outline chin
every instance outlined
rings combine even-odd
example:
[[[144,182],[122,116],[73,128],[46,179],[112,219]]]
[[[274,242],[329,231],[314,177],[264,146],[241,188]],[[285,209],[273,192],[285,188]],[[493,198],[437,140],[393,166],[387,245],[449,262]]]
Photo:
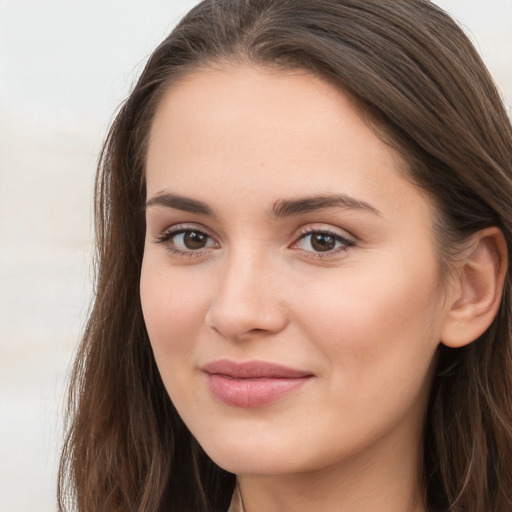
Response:
[[[294,467],[287,459],[280,456],[275,457],[266,453],[264,449],[260,449],[255,453],[250,453],[246,450],[241,450],[238,454],[228,453],[222,453],[208,454],[213,461],[221,468],[237,475],[275,475],[290,474],[304,471],[304,469]]]
[[[238,438],[228,434],[219,439],[198,439],[205,452],[216,464],[226,471],[239,475],[279,475],[300,473],[315,470],[322,466],[322,459],[328,458],[328,454],[314,453],[304,453],[296,447],[299,443],[290,439],[291,443],[287,443],[283,440],[273,439],[269,436],[261,436],[257,437],[245,435]]]
[[[293,472],[293,454],[284,443],[278,443],[267,436],[251,436],[247,434],[241,435],[223,431],[220,435],[216,436],[203,435],[199,434],[196,439],[206,453],[218,466],[227,471],[236,474],[250,474],[254,475],[273,474],[280,474]]]

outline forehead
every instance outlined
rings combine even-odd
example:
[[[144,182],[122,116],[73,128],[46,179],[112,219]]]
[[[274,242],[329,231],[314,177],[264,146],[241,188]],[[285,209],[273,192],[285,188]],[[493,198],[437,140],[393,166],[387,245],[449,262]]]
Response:
[[[171,187],[173,192],[190,195],[191,190],[203,200],[210,201],[212,191],[220,189],[255,199],[277,201],[285,194],[289,197],[320,193],[364,194],[366,202],[378,202],[401,193],[404,203],[407,198],[402,189],[407,189],[413,202],[422,193],[401,177],[404,163],[399,155],[379,138],[364,120],[354,101],[332,84],[306,71],[299,70],[287,71],[250,66],[233,66],[213,69],[201,69],[185,77],[169,89],[159,105],[150,132],[147,159],[147,175],[148,197]]]
[[[258,142],[263,134],[269,137],[296,135],[307,130],[312,138],[319,134],[322,139],[326,139],[327,131],[321,129],[327,124],[350,124],[352,130],[358,126],[367,130],[355,101],[332,84],[305,70],[285,70],[249,65],[226,64],[222,67],[200,68],[182,77],[169,88],[161,101],[154,117],[150,134],[150,144],[158,137],[159,128],[165,123],[168,130],[172,118],[176,118],[181,134],[184,130],[193,129],[197,137],[199,127],[206,131],[223,126],[229,129],[243,127],[240,138],[244,135],[248,142]],[[209,136],[221,135],[217,132],[210,132]]]

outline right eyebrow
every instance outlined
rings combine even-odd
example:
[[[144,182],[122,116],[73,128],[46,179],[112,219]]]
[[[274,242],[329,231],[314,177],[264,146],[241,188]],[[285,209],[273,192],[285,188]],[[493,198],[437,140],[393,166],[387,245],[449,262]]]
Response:
[[[159,193],[147,201],[145,205],[145,209],[155,206],[161,206],[180,210],[192,213],[210,216],[215,216],[214,212],[207,203],[197,200],[171,193],[165,193],[163,194]]]

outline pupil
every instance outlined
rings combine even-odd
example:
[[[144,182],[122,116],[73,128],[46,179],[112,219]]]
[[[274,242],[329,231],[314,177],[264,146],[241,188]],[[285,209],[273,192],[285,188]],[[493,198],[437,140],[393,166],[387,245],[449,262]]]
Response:
[[[205,247],[206,241],[206,236],[201,233],[191,231],[185,233],[184,238],[184,242],[185,246],[189,249],[200,249]]]
[[[313,248],[317,251],[321,252],[325,252],[334,249],[335,245],[335,240],[332,236],[325,234],[317,234],[312,237],[311,244]]]

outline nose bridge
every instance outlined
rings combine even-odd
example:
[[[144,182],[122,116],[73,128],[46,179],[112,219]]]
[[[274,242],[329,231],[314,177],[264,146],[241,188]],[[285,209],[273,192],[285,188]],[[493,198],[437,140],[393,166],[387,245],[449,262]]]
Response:
[[[280,301],[276,279],[278,272],[272,259],[263,245],[256,242],[251,242],[232,250],[222,263],[217,284],[211,306],[207,314],[206,321],[208,325],[226,337],[233,339],[239,339],[251,333],[274,333],[283,328],[286,323],[286,317],[282,302]]]

